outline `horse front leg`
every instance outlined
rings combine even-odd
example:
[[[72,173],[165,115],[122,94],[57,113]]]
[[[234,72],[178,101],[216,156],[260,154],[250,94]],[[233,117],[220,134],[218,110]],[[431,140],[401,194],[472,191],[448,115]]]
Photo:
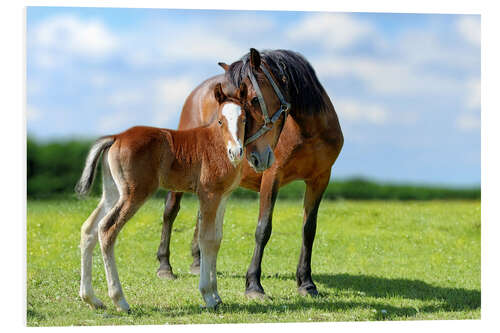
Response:
[[[215,197],[211,196],[210,198],[200,198],[200,212],[201,218],[198,225],[199,229],[198,236],[198,241],[201,255],[200,270],[200,276],[199,289],[205,302],[207,308],[216,308],[222,301],[218,293],[216,275],[216,267],[217,257],[222,237],[222,231],[225,208],[227,197]]]
[[[157,253],[157,258],[160,264],[160,266],[157,271],[157,277],[164,279],[176,279],[176,275],[173,273],[170,261],[170,244],[172,227],[180,208],[180,204],[183,194],[182,192],[175,192],[169,191],[166,197],[165,204],[165,208],[163,216],[163,224],[160,244]]]
[[[265,293],[260,281],[261,277],[261,265],[264,249],[271,235],[272,229],[272,215],[279,188],[280,180],[275,173],[267,171],[262,178],[260,192],[260,203],[259,218],[255,234],[255,246],[251,262],[246,274],[246,286],[245,295],[250,298],[260,298],[265,296]]]
[[[312,279],[311,272],[311,265],[312,249],[316,231],[317,219],[317,215],[322,196],[329,182],[330,176],[330,171],[327,172],[312,180],[306,182],[306,190],[304,200],[304,213],[302,233],[302,246],[298,265],[296,275],[298,290],[299,294],[304,295],[309,295],[314,296],[318,295],[317,289]]]

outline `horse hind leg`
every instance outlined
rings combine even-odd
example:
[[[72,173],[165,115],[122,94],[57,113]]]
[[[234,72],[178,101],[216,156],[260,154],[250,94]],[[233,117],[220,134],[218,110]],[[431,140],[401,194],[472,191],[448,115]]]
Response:
[[[81,239],[80,243],[81,253],[81,275],[80,290],[79,294],[82,300],[90,305],[93,309],[104,308],[104,304],[95,295],[92,285],[92,259],[93,251],[98,240],[97,229],[98,223],[105,214],[104,211],[104,197],[99,204],[82,226],[81,231]]]
[[[318,294],[316,286],[313,281],[311,274],[311,265],[312,249],[316,231],[318,209],[324,192],[328,184],[330,177],[330,171],[329,171],[310,181],[306,181],[306,191],[304,199],[304,215],[302,233],[302,246],[298,265],[296,275],[298,290],[299,294],[304,296],[306,295],[317,296]]]
[[[173,192],[169,191],[167,195],[165,204],[165,208],[163,216],[163,224],[160,244],[157,253],[157,258],[160,263],[160,266],[157,271],[157,277],[164,279],[176,279],[176,275],[173,273],[170,261],[170,243],[172,227],[180,208],[180,203],[183,193],[181,192]]]
[[[118,160],[109,158],[109,160],[112,177],[119,191],[119,198],[113,207],[99,223],[98,230],[99,240],[105,268],[106,278],[108,286],[108,294],[119,311],[129,312],[130,307],[125,298],[119,278],[114,255],[114,245],[120,231],[126,223],[142,205],[145,201],[157,188],[157,183],[149,179],[143,178],[141,182],[132,179],[134,171],[129,172],[126,177],[122,172]]]
[[[115,205],[101,221],[98,228],[99,239],[102,253],[108,287],[108,294],[119,311],[129,312],[130,307],[125,298],[119,278],[114,255],[114,247],[118,234],[127,221],[132,217],[142,204],[144,200],[137,200],[130,196],[124,197],[122,195]]]
[[[80,297],[93,308],[104,308],[104,303],[95,296],[92,284],[92,261],[93,251],[98,240],[98,224],[114,205],[118,197],[118,192],[109,172],[109,168],[107,167],[107,163],[103,162],[103,192],[101,200],[96,208],[82,226],[81,231],[81,240],[80,244],[81,252],[81,272]],[[106,161],[107,153],[105,152],[102,160]]]

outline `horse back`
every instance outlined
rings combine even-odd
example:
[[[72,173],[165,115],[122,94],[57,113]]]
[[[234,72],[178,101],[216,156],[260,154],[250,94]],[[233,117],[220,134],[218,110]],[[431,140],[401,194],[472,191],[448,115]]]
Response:
[[[178,127],[179,130],[194,128],[207,125],[211,122],[218,105],[213,92],[214,88],[217,83],[222,83],[225,81],[223,73],[221,74],[210,78],[204,81],[193,90],[187,98],[183,107]]]

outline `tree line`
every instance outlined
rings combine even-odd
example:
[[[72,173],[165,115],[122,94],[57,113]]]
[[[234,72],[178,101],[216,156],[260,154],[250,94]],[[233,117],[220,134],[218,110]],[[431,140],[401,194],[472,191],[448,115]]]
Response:
[[[27,141],[27,192],[28,198],[46,198],[73,195],[73,188],[81,174],[86,156],[93,141],[87,140],[62,140],[46,142],[41,142],[29,137]],[[447,199],[477,200],[481,198],[481,191],[479,186],[466,188],[409,184],[381,183],[362,178],[353,178],[342,180],[336,180],[330,183],[324,194],[324,198],[333,200],[342,199],[373,200],[424,200]],[[294,182],[280,189],[279,198],[290,199],[302,199],[304,194],[305,186],[303,182]],[[257,198],[259,194],[239,187],[233,194],[232,197],[253,199]],[[95,181],[91,194],[100,195],[101,187],[100,166]],[[164,196],[165,192],[159,191],[156,196]]]

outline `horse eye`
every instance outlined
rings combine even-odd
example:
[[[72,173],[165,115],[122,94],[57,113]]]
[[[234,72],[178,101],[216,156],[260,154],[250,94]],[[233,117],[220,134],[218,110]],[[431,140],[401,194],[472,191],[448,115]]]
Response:
[[[222,125],[222,120],[220,119],[219,118],[218,123],[221,127]]]
[[[255,105],[259,102],[257,97],[254,97],[251,101],[252,104]]]

